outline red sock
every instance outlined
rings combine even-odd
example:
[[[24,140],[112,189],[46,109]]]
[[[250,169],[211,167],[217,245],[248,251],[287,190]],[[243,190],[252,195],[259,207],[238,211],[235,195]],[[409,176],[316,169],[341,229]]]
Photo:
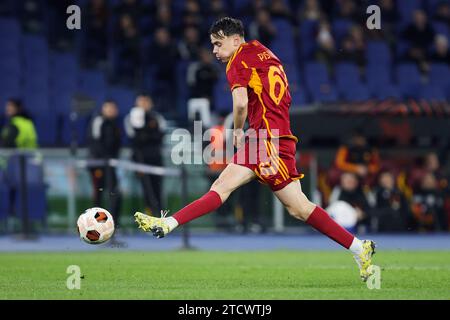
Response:
[[[215,210],[221,206],[222,202],[220,197],[218,193],[214,191],[210,191],[204,195],[199,199],[191,203],[182,209],[175,213],[172,217],[176,219],[180,225],[184,224],[201,216],[211,212]]]
[[[317,206],[307,220],[306,223],[310,225],[320,232],[324,234],[338,243],[344,247],[348,249],[351,245],[353,241],[354,236],[334,221],[323,209]]]

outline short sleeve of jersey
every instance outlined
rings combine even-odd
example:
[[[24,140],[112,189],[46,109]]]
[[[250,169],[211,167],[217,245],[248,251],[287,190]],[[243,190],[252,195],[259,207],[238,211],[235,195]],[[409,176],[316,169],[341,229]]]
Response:
[[[241,59],[235,59],[231,64],[229,69],[227,72],[227,78],[229,86],[231,91],[235,88],[238,87],[247,87],[248,84],[250,80],[252,72],[251,69],[245,66]]]

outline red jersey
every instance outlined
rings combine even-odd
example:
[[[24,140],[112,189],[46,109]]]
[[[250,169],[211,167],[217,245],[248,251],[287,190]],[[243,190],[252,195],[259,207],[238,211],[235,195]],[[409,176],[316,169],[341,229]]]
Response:
[[[289,111],[291,103],[291,97],[287,78],[282,65],[280,61],[271,51],[256,40],[241,44],[227,64],[226,71],[227,78],[231,91],[237,87],[246,87],[248,94],[248,119],[250,128],[257,130],[266,129],[270,137],[290,138],[297,141],[296,137],[292,135],[290,128]]]

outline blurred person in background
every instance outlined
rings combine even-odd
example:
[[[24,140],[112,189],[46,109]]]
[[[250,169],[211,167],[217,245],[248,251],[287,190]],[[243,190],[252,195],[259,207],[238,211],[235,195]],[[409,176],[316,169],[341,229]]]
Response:
[[[342,50],[339,51],[337,55],[337,59],[342,62],[351,62],[357,64],[361,68],[365,67],[366,63],[366,46],[365,42],[364,35],[360,26],[355,25],[351,27],[348,35],[342,40]]]
[[[174,115],[175,111],[175,99],[177,95],[176,88],[176,68],[178,56],[177,49],[168,30],[164,28],[158,28],[154,33],[154,42],[150,51],[150,61],[155,67],[154,77],[155,85],[154,91],[155,95],[155,103],[160,110],[166,113]]]
[[[392,172],[388,171],[381,171],[378,178],[378,183],[375,189],[375,206],[372,211],[372,215],[377,218],[377,232],[399,232],[406,231],[411,224],[411,213],[410,213],[408,201],[395,184],[395,178]]]
[[[35,127],[33,122],[23,106],[21,100],[12,98],[7,101],[5,108],[6,123],[0,132],[0,147],[5,148],[30,149],[36,149],[38,146],[38,139]]]
[[[110,11],[105,1],[103,0],[91,0],[83,10],[83,14],[85,12],[86,26],[85,43],[83,53],[83,63],[88,67],[96,67],[100,63],[105,62],[107,58],[108,42],[108,25],[110,17]]]
[[[136,97],[135,107],[132,108],[125,120],[125,126],[127,134],[131,141],[132,149],[132,160],[138,163],[156,166],[163,166],[162,155],[162,146],[164,133],[166,126],[166,122],[162,115],[153,110],[154,106],[153,99],[147,93],[143,93]],[[142,173],[138,173],[142,185],[146,211],[150,213],[156,212],[161,203],[161,199],[162,181],[161,176]]]
[[[152,22],[150,30],[146,30],[150,33],[157,29],[162,28],[169,30],[170,34],[179,34],[179,22],[173,20],[172,15],[172,10],[169,4],[162,4],[152,8],[151,11],[154,11],[154,17],[152,18]]]
[[[119,4],[114,8],[116,14],[119,15],[127,15],[131,17],[134,22],[138,23],[142,15],[145,11],[145,7],[142,4],[140,0],[121,0]]]
[[[318,0],[306,0],[304,3],[303,7],[299,12],[299,17],[300,21],[306,20],[313,21],[318,21],[322,18],[323,18],[324,14],[321,10],[320,4]]]
[[[346,19],[356,23],[361,23],[366,20],[364,16],[363,18],[363,13],[358,6],[358,5],[357,1],[351,0],[337,0],[334,5],[337,5],[337,17],[341,19]]]
[[[382,20],[382,26],[381,31],[385,39],[392,45],[393,45],[396,40],[396,27],[397,23],[400,18],[396,5],[395,0],[379,0],[379,4],[382,14],[381,18]]]
[[[427,172],[422,178],[419,187],[414,192],[412,202],[412,211],[415,221],[415,225],[418,231],[448,231],[448,224],[447,217],[444,210],[444,198],[442,193],[438,186],[438,181],[432,172]]]
[[[213,95],[215,86],[219,78],[219,71],[217,66],[214,62],[213,56],[208,49],[204,48],[200,48],[200,60],[190,64],[187,71],[187,82],[189,86],[190,90],[190,94],[192,98],[206,98],[210,101],[211,109],[214,109],[213,103],[214,103]]]
[[[432,26],[428,21],[427,14],[422,10],[415,10],[413,14],[413,20],[411,24],[407,26],[403,33],[403,38],[409,42],[409,48],[405,56],[405,60],[415,62],[423,73],[428,71],[427,52],[434,39],[435,33]]]
[[[141,53],[141,39],[137,25],[132,15],[128,14],[124,14],[120,16],[116,34],[116,46],[119,56],[117,74],[120,79],[128,83],[133,84],[133,81],[137,80],[139,70],[140,70],[141,61],[140,57]]]
[[[437,34],[434,40],[434,46],[433,51],[429,58],[430,62],[435,63],[441,63],[445,64],[450,65],[450,57],[449,42],[446,36],[441,34]]]
[[[371,221],[370,216],[370,206],[367,198],[360,184],[358,176],[354,173],[350,172],[344,172],[341,176],[339,185],[334,188],[330,196],[330,205],[337,201],[343,201],[349,204],[356,210],[357,218],[357,228],[361,227],[365,229],[364,231],[370,231],[370,225]]]
[[[450,3],[447,1],[443,0],[438,3],[434,15],[434,20],[440,22],[447,24],[449,28],[450,26]]]
[[[273,18],[279,18],[286,19],[293,22],[294,16],[290,9],[286,4],[284,0],[271,0],[269,3],[269,10]]]
[[[329,23],[326,19],[322,19],[319,24],[317,35],[316,37],[317,49],[315,54],[316,60],[322,62],[326,64],[329,72],[331,72],[333,66],[335,61],[336,53],[336,48],[335,41],[333,35],[331,31],[331,27]]]
[[[370,185],[373,181],[372,181],[377,174],[380,168],[380,160],[378,152],[375,148],[370,147],[365,136],[357,129],[352,135],[348,143],[341,146],[338,150],[335,159],[335,164],[336,168],[342,171],[355,173],[362,181],[366,186],[366,184]]]
[[[226,15],[226,8],[223,0],[210,0],[209,3],[208,14],[210,19],[217,19]]]
[[[198,0],[185,0],[184,5],[184,7],[182,13],[182,27],[185,28],[189,26],[193,26],[199,29],[202,27],[204,20],[204,16],[202,13],[202,9]]]
[[[103,103],[100,114],[93,118],[88,131],[88,144],[89,158],[95,160],[103,160],[107,161],[119,158],[119,154],[121,146],[121,132],[118,120],[118,108],[115,102],[111,100],[108,100]],[[119,215],[121,207],[121,194],[116,169],[108,165],[95,167],[90,168],[90,172],[93,186],[93,205],[96,207],[103,207],[104,203],[103,200],[104,191],[107,191],[107,204],[115,222],[116,228],[120,227]]]
[[[266,9],[262,9],[257,11],[255,19],[249,26],[249,34],[252,39],[256,39],[265,44],[270,45],[277,33],[277,30],[271,20],[270,12]]]
[[[429,152],[422,157],[418,159],[418,164],[414,166],[410,172],[408,179],[408,184],[414,189],[418,189],[423,180],[424,176],[429,173],[433,174],[437,181],[437,186],[440,190],[444,190],[448,186],[448,182],[445,174],[441,166],[441,162],[439,156],[436,152]]]
[[[238,192],[239,199],[239,203],[242,208],[242,233],[265,233],[267,229],[266,221],[264,221],[260,204],[261,198],[262,187],[260,183],[256,181],[252,181],[242,187]]]
[[[227,113],[223,112],[219,114],[218,123],[214,126],[210,128],[211,136],[210,142],[214,152],[214,159],[210,159],[207,170],[208,179],[213,183],[220,175],[227,165],[229,160],[226,156],[226,130],[224,123]],[[233,230],[234,221],[233,217],[234,207],[234,201],[230,199],[231,200],[216,210],[217,214],[214,218],[215,226],[219,230],[230,232]]]
[[[180,57],[185,60],[189,61],[193,61],[199,59],[200,43],[199,31],[195,26],[190,26],[185,28],[183,32],[183,37],[178,43],[178,52]]]
[[[257,12],[262,9],[268,9],[267,5],[265,1],[266,0],[251,0],[251,1],[246,4],[247,5],[242,6],[237,14],[242,17],[255,17]]]

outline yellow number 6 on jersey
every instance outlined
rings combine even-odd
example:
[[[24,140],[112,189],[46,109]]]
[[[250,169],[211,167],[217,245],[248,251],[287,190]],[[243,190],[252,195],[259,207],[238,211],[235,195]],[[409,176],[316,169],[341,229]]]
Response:
[[[279,67],[272,65],[269,69],[268,75],[269,85],[269,94],[272,100],[277,104],[278,106],[286,90],[287,82],[287,78],[282,66],[280,65]],[[278,83],[280,87],[278,94],[278,96],[275,92],[275,88]]]

